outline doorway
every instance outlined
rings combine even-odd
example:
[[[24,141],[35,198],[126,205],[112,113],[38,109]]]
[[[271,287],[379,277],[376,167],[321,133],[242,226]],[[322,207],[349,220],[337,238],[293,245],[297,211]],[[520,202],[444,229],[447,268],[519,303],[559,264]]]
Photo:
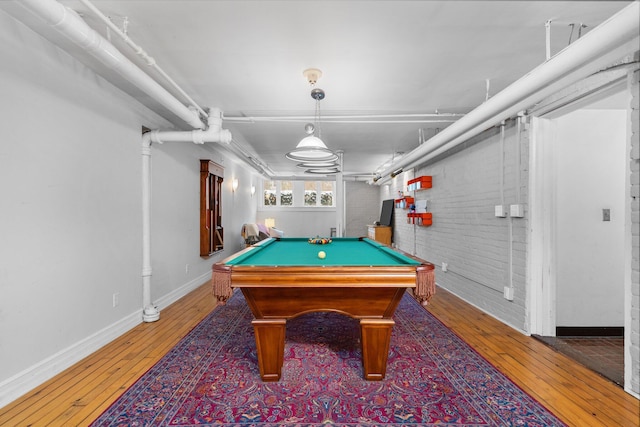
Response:
[[[533,117],[531,125],[531,244],[529,294],[530,332],[574,353],[581,350],[581,345],[567,345],[565,331],[574,336],[586,335],[591,340],[585,351],[612,351],[620,353],[618,360],[624,360],[624,344],[594,349],[593,345],[608,342],[599,340],[602,331],[624,331],[631,317],[625,310],[630,268],[628,264],[631,248],[628,238],[629,211],[628,198],[629,185],[628,116],[629,96],[623,83],[540,117]],[[624,378],[624,365],[618,368],[615,378]],[[580,362],[588,365],[588,358]]]

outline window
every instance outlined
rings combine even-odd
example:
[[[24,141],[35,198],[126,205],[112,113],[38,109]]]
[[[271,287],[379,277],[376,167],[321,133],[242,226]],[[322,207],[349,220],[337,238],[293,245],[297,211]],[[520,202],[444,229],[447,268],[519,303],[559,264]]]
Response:
[[[293,206],[294,195],[293,188],[293,181],[275,181],[265,180],[263,183],[263,193],[264,197],[263,202],[264,206]]]
[[[264,192],[263,190],[264,198],[264,206],[275,206],[277,199],[277,181],[264,181]]]
[[[320,203],[321,206],[334,206],[334,181],[323,181],[319,183],[321,188],[321,192]]]
[[[304,206],[316,206],[317,202],[317,183],[312,181],[304,181],[305,188],[304,197]]]
[[[207,257],[218,251],[222,250],[224,245],[223,240],[222,213],[221,198],[222,200],[222,186],[224,171],[223,167],[209,160],[200,160],[200,256]]]
[[[277,181],[265,180],[263,183],[263,206],[268,207],[334,207],[335,195],[335,181]]]
[[[280,206],[293,206],[293,185],[292,181],[280,181]]]

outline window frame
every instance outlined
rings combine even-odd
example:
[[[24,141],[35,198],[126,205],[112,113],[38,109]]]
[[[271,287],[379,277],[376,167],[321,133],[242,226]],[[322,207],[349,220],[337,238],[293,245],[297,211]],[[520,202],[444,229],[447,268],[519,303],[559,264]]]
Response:
[[[335,209],[336,195],[335,181],[331,180],[301,180],[285,179],[281,180],[273,179],[265,179],[261,181],[262,198],[260,207],[267,210],[276,209],[323,209]],[[282,186],[282,182],[292,182],[293,200],[291,205],[281,205]],[[315,182],[316,202],[314,205],[307,205],[305,196],[307,191],[305,187],[308,182]],[[265,197],[267,189],[266,183],[275,183],[275,195],[276,205],[265,204]],[[323,183],[330,182],[332,187],[331,191],[332,197],[331,196],[332,205],[322,205],[322,194],[327,191],[323,189]]]

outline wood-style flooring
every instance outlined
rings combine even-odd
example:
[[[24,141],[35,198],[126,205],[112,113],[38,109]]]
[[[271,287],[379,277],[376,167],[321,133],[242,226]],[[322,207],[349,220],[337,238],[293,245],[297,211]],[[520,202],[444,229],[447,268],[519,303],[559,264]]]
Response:
[[[438,292],[428,307],[431,312],[519,386],[570,426],[638,427],[640,423],[640,401],[623,391],[620,387],[535,339],[521,334],[442,289]],[[0,426],[87,426],[168,351],[215,307],[208,283],[204,284],[171,306],[163,310],[159,322],[141,324],[95,353],[0,410]]]

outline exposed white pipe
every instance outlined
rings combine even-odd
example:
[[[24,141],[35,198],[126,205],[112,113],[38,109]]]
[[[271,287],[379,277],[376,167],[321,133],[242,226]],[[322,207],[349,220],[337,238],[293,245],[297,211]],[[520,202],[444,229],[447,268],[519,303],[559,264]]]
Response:
[[[635,1],[581,38],[565,48],[549,60],[536,68],[442,131],[408,154],[381,174],[384,177],[375,183],[380,185],[389,180],[389,174],[398,168],[411,169],[448,150],[526,109],[553,93],[568,85],[599,71],[628,54],[637,50],[640,43],[638,17],[640,13],[640,3]]]
[[[138,55],[145,60],[146,64],[154,69],[185,99],[190,103],[190,106],[194,108],[204,117],[208,116],[207,112],[205,111],[157,64],[154,58],[149,55],[143,48],[138,45],[126,34],[122,31],[106,16],[90,2],[87,0],[79,0],[101,20],[107,25],[108,29],[113,31]]]
[[[505,146],[505,121],[502,121],[500,125],[500,157],[499,161],[500,169],[500,204],[504,206],[505,202],[504,175],[505,171],[504,168]]]
[[[150,132],[146,132],[142,138],[142,273],[143,295],[143,322],[153,322],[158,320],[160,316],[159,310],[151,303],[151,278],[152,274],[151,255],[151,143]]]
[[[160,143],[171,142],[192,142],[196,144],[202,144],[212,142],[230,144],[232,140],[232,136],[230,131],[226,129],[222,129],[222,112],[217,108],[213,108],[209,113],[209,117],[207,118],[208,126],[206,130],[198,129],[190,131],[164,131],[154,130],[149,132],[151,141]]]
[[[186,107],[155,81],[125,57],[112,45],[98,33],[92,29],[74,12],[54,0],[24,0],[18,3],[37,16],[38,16],[70,40],[90,53],[101,62],[113,69],[157,101],[196,130],[190,131],[153,131],[145,133],[142,138],[142,269],[143,295],[143,321],[152,322],[159,320],[160,313],[151,300],[151,278],[152,274],[151,257],[151,145],[155,142],[192,142],[198,144],[213,142],[228,144],[233,140],[230,131],[222,128],[222,111],[213,108],[208,116],[206,125],[201,121],[196,107]]]
[[[417,124],[428,123],[453,123],[465,114],[455,114],[418,114],[396,115],[336,115],[322,116],[322,123],[353,124],[409,124],[413,123]],[[242,123],[277,122],[282,123],[304,123],[316,119],[315,117],[306,115],[300,115],[298,116],[233,116],[229,117],[225,116],[224,119],[229,122]]]
[[[547,20],[545,24],[545,28],[546,44],[545,42],[546,48],[546,60],[549,60],[551,57],[551,20]]]
[[[200,144],[207,142],[213,142],[229,144],[232,138],[230,132],[222,127],[222,114],[220,109],[214,108],[208,113],[208,130],[198,130],[178,132],[170,131],[163,132],[156,130],[145,133],[142,138],[142,273],[143,295],[143,321],[152,322],[159,320],[160,312],[151,300],[151,279],[152,273],[151,254],[151,143],[178,142],[189,142]]]
[[[338,161],[339,167],[339,171],[335,176],[335,186],[336,208],[336,237],[343,237],[345,232],[346,206],[345,188],[343,170],[343,158],[344,154],[341,150],[337,152],[339,157]]]
[[[120,74],[178,117],[195,129],[201,129],[206,126],[200,119],[197,111],[190,109],[184,105],[134,64],[98,33],[87,25],[74,11],[53,0],[22,0],[17,3],[35,15],[39,17],[71,41],[84,49],[102,63]]]

